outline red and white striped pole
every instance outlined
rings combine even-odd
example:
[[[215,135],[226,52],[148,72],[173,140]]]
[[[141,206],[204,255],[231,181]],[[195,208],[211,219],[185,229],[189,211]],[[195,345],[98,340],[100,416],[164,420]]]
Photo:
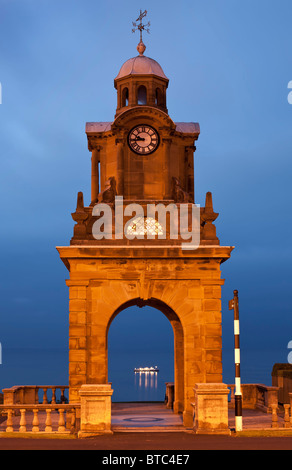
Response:
[[[239,321],[238,291],[234,289],[234,298],[229,301],[229,310],[234,310],[234,343],[235,373],[235,425],[236,431],[242,431],[242,396],[241,387],[240,364],[240,342],[239,338],[240,334]]]

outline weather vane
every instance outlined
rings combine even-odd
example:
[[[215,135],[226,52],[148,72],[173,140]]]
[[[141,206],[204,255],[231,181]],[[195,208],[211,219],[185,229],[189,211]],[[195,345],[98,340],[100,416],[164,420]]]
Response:
[[[147,15],[147,11],[146,9],[143,13],[141,9],[140,12],[140,14],[136,21],[137,22],[132,22],[132,23],[134,27],[132,30],[133,34],[134,33],[138,30],[140,31],[140,41],[142,44],[142,33],[144,30],[148,32],[146,33],[150,33],[149,26],[150,28],[150,22],[146,23],[148,24],[143,25],[142,20]],[[138,20],[141,23],[137,24]]]

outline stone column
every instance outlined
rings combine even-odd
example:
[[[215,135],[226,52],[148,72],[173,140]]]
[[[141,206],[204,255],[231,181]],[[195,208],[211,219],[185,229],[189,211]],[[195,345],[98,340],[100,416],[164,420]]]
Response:
[[[175,383],[174,398],[173,409],[174,413],[182,413],[184,410],[184,346],[183,331],[182,326],[180,322],[172,322],[173,329],[174,333],[174,367],[175,365],[174,374],[174,385]]]
[[[197,434],[225,434],[230,435],[230,430],[228,424],[228,398],[229,390],[226,384],[220,383],[197,383],[194,389],[195,397],[195,401],[193,405],[194,409],[194,432]]]
[[[166,382],[166,390],[167,402],[166,407],[172,409],[174,404],[174,382]]]
[[[13,405],[16,403],[15,396],[15,395],[17,388],[16,386],[13,387],[5,389],[2,390],[3,394],[3,401],[4,405]]]
[[[117,153],[117,194],[121,196],[125,195],[124,194],[124,160],[123,149],[124,143],[122,139],[116,139]]]
[[[186,157],[186,190],[189,194],[193,203],[195,201],[194,190],[194,152],[196,148],[195,146],[187,146],[185,147]]]
[[[129,85],[129,106],[131,106],[132,107],[137,105],[137,98],[136,94],[137,86],[136,82],[134,82],[132,81]]]
[[[156,96],[156,84],[152,82],[150,82],[148,86],[148,103],[146,103],[150,106],[155,106],[156,104],[155,100]]]
[[[117,89],[117,110],[121,108],[122,106],[122,87],[120,84]]]
[[[100,152],[101,148],[102,147],[98,146],[92,150],[91,167],[92,168],[91,173],[91,202],[97,202],[99,191],[99,172]]]
[[[170,151],[172,140],[170,139],[165,138],[163,139],[162,139],[164,150],[163,166],[162,170],[163,172],[165,185],[164,194],[164,199],[170,199],[171,197],[171,177],[169,173],[170,165]]]
[[[78,437],[89,437],[104,434],[112,434],[111,427],[111,398],[113,391],[111,388],[111,384],[87,384],[82,386],[79,392],[81,399],[81,411],[80,432],[78,433]]]

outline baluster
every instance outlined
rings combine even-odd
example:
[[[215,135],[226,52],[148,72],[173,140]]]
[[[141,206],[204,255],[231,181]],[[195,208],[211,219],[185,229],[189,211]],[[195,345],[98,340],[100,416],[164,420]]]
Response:
[[[13,421],[12,417],[13,415],[13,411],[12,409],[8,409],[7,412],[7,419],[6,432],[14,432],[13,425]]]
[[[56,387],[52,387],[52,398],[51,402],[52,404],[56,404]]]
[[[290,412],[289,414],[290,408],[290,404],[284,404],[284,426],[285,428],[289,428],[291,427],[290,420]]]
[[[39,426],[38,411],[40,410],[36,409],[33,409],[34,418],[33,419],[33,423],[32,432],[36,432],[35,433],[39,432]]]
[[[71,433],[74,433],[75,432],[76,422],[76,410],[74,407],[71,411],[71,425],[70,429]]]
[[[42,387],[43,389],[43,404],[48,404],[47,393],[47,389],[46,387]]]
[[[46,423],[45,432],[49,432],[48,433],[52,432],[52,425],[51,414],[52,410],[50,409],[46,409]]]
[[[20,422],[19,432],[25,432],[27,431],[26,424],[26,409],[21,409],[20,411],[21,415]]]
[[[65,394],[64,396],[65,387],[60,387],[61,391],[61,396],[60,400],[62,404],[65,403]]]
[[[66,431],[64,415],[64,410],[62,409],[57,410],[59,411],[59,417],[58,432],[64,432]]]
[[[271,405],[272,411],[272,423],[271,427],[273,428],[277,428],[279,427],[278,422],[278,415],[277,413],[278,409],[278,405],[274,404]]]

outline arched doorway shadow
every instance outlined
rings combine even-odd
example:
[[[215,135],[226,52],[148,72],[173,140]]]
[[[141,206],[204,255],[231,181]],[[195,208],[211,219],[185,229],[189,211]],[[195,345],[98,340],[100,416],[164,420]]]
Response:
[[[179,318],[175,312],[165,303],[157,299],[150,299],[146,301],[136,298],[138,299],[133,299],[121,305],[113,314],[108,322],[106,335],[107,345],[107,349],[108,351],[109,334],[110,326],[119,313],[131,307],[137,306],[141,308],[148,307],[158,310],[163,313],[170,323],[173,334],[173,353],[169,358],[172,363],[171,367],[174,372],[172,376],[164,381],[171,381],[172,377],[174,377],[175,390],[174,395],[174,402],[173,409],[175,413],[183,412],[184,408],[184,350],[183,329]],[[146,379],[145,377],[136,377],[135,385],[140,393],[139,395],[140,399],[136,401],[152,401],[151,398],[155,397],[155,393],[151,394],[151,385],[154,389],[152,392],[155,392],[155,383],[157,385],[155,377],[148,376],[149,381],[147,385],[149,386],[148,395],[143,387]],[[164,393],[162,396],[160,388],[160,396],[164,401],[165,387],[165,382],[163,383]],[[154,366],[157,364],[146,364],[141,366]],[[147,309],[145,309],[145,314],[147,319]],[[120,401],[132,401],[123,399]],[[136,364],[135,367],[140,366],[140,364]],[[110,377],[111,375],[109,372],[109,380],[111,381]],[[151,345],[149,345],[149,350],[151,350]],[[146,330],[144,334],[148,334]],[[163,335],[163,331],[161,331],[161,335]],[[135,336],[135,331],[132,332]],[[133,372],[133,379],[134,377],[134,370]],[[162,384],[160,381],[160,387]],[[153,326],[155,329],[155,324]]]

